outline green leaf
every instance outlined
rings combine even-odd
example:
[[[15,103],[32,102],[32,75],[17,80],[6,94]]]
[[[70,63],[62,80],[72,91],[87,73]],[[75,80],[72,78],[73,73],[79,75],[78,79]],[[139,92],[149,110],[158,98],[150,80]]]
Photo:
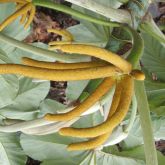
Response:
[[[143,34],[142,36],[144,40],[145,50],[144,48],[144,53],[141,60],[142,60],[143,66],[144,64],[145,69],[151,73],[157,74],[156,75],[159,81],[165,81],[165,58],[164,54],[165,50],[165,47],[164,47],[155,39],[147,34]]]
[[[52,114],[56,113],[56,112],[61,110],[65,110],[65,109],[67,106],[60,103],[55,100],[47,99],[46,99],[42,101],[40,105],[40,109],[39,107],[40,110],[40,114],[39,112],[38,117],[41,117],[48,113],[52,113]]]
[[[139,146],[125,150],[124,150],[120,152],[116,150],[116,151],[110,153],[117,155],[118,156],[126,157],[131,158],[132,158],[136,160],[146,161],[145,160],[144,146],[142,145],[141,145]],[[159,165],[164,165],[165,159],[165,158],[161,153],[157,151]]]
[[[50,160],[47,162],[51,162],[49,161],[54,160],[54,164],[62,165],[63,163],[70,164],[76,165],[88,155],[89,151],[85,152],[86,151],[82,151],[70,152],[66,150],[66,146],[67,144],[77,141],[73,138],[69,138],[60,136],[56,134],[49,135],[43,136],[31,136],[22,134],[21,137],[21,143],[22,147],[26,154],[36,160],[44,161],[45,160]]]
[[[16,133],[10,134],[4,133],[0,133],[0,164],[3,165],[25,165],[26,161],[26,157],[19,143],[19,139],[18,135],[14,134]]]
[[[132,15],[133,21],[135,27],[138,27],[138,25],[141,21],[141,19],[146,13],[148,9],[149,3],[148,1],[142,0],[136,0],[134,1],[129,1],[127,5],[127,6],[130,11]]]
[[[116,9],[120,7],[121,5],[120,0],[101,0],[103,1],[97,0],[92,0],[98,2],[100,4],[110,7],[116,8]]]
[[[22,63],[22,57],[26,57],[41,61],[46,61],[52,62],[56,61],[52,58],[46,56],[42,57],[44,56],[37,56],[37,55],[30,52],[25,51],[17,48],[15,48],[12,52],[8,54],[8,55],[13,62],[14,63],[18,64]],[[35,42],[37,43],[33,43],[31,44],[37,47],[40,47],[44,49],[48,49],[48,45],[44,44],[45,43]]]
[[[88,33],[86,34],[90,36],[87,36],[89,39],[91,35],[91,38],[90,40],[92,44],[93,43],[98,46],[105,47],[108,41],[109,41],[110,33],[110,28],[108,27],[104,27],[106,26],[99,25],[89,22],[79,19],[79,20],[83,26],[86,26],[81,34],[81,35],[84,40],[85,40],[87,39],[82,36],[83,33],[84,35],[84,30]],[[105,17],[101,16],[98,14],[88,10],[75,5],[72,5],[72,8],[88,15],[90,15],[99,19],[100,18],[107,20]],[[96,39],[94,40],[93,36],[94,35]],[[79,27],[78,32],[80,29]],[[93,33],[93,35],[92,34],[90,33]],[[76,26],[78,26],[77,24]],[[99,40],[99,42],[97,41]],[[74,29],[74,26],[73,27]],[[98,42],[98,45],[97,43]]]
[[[131,156],[124,156],[118,155],[107,153],[105,153],[101,151],[97,151],[96,154],[96,158],[97,158],[96,162],[98,162],[95,164],[100,165],[100,164],[107,165],[111,164],[118,165],[145,165],[144,161],[132,158]]]
[[[29,120],[36,118],[37,113],[38,115],[39,109],[39,105],[41,101],[45,98],[48,93],[50,87],[50,83],[48,82],[42,82],[40,83],[32,82],[32,79],[26,78],[21,78],[19,81],[19,89],[17,93],[17,97],[14,100],[11,105],[5,107],[0,110],[0,114],[8,118],[14,119]]]
[[[95,36],[95,33],[100,35],[99,31],[92,26],[88,27],[81,23],[81,24],[73,26],[68,28],[67,30],[71,32],[74,37],[74,41],[77,42],[82,43],[86,43],[102,47],[105,47],[107,41],[108,40],[102,37],[104,36],[99,36],[99,38],[96,34]],[[84,32],[85,30],[85,34]],[[93,30],[90,30],[91,29]]]
[[[160,82],[156,81],[147,81],[146,79],[145,83],[148,99],[149,100],[150,110],[160,116],[161,116],[165,115],[165,94],[164,96],[165,90],[165,83]]]
[[[139,117],[137,117],[131,130],[128,136],[121,144],[122,148],[126,149],[130,148],[143,144],[142,132],[140,124],[140,120]],[[165,139],[165,117],[152,116],[152,126],[155,140]]]
[[[0,90],[0,94],[1,92],[0,99],[0,108],[2,108],[12,103],[15,98],[16,98],[18,90],[19,90],[19,82],[16,76],[14,75],[0,75],[0,83],[1,81]]]
[[[1,64],[6,63],[11,63],[12,62],[8,57],[6,53],[2,50],[0,48],[0,63],[3,63]]]
[[[151,36],[158,40],[161,44],[165,46],[165,35],[163,33],[156,24],[152,17],[153,16],[149,13],[143,18],[143,22],[140,24],[140,28],[143,32],[147,33]]]
[[[165,47],[155,39],[147,34],[142,34],[143,37],[145,45],[144,54],[142,58],[142,62],[144,66],[144,71],[147,76],[145,83],[148,98],[151,111],[152,111],[158,114],[159,115],[163,115],[164,113],[163,114],[165,104],[164,100],[165,100],[164,92],[165,88],[164,81],[165,83],[164,73],[165,75],[165,56],[164,58]],[[152,73],[155,74],[158,80],[154,81],[152,79]]]
[[[67,84],[66,92],[66,96],[70,101],[74,101],[75,100],[80,96],[84,89],[87,85],[89,81],[90,80],[83,80],[81,81],[69,81]]]
[[[89,154],[85,155],[83,159],[77,163],[76,161],[75,163],[75,161],[71,163],[72,162],[67,162],[67,161],[63,159],[64,160],[58,160],[60,161],[56,160],[46,160],[41,164],[44,165],[52,165],[56,164],[61,165],[67,165],[65,164],[70,165],[78,165],[76,164],[81,165],[94,165],[94,163],[90,161],[94,160],[93,159],[92,155],[93,155],[91,151]]]
[[[1,92],[0,99],[0,108],[4,107],[12,103],[12,102],[15,98],[17,94],[19,87],[19,83],[18,78],[14,75],[0,75],[0,83],[1,81],[0,90],[0,94]],[[11,61],[4,52],[0,50],[0,63],[6,63],[11,62]]]
[[[79,128],[83,128],[90,127],[97,125],[103,122],[104,117],[101,115],[100,111],[97,111],[97,112],[87,115],[81,117],[78,121],[73,124],[73,127]]]

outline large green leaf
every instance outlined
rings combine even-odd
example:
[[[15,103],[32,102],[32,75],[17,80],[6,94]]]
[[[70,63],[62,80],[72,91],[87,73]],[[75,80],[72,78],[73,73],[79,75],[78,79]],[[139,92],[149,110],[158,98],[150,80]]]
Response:
[[[111,150],[109,146],[106,150],[107,153],[108,149],[111,151],[112,154],[118,155],[116,156],[126,157],[136,160],[141,161],[141,163],[139,161],[139,165],[142,164],[140,163],[144,164],[145,158],[144,147],[145,146],[141,145],[139,146],[125,150],[121,151],[121,152],[117,150]],[[164,165],[165,159],[165,157],[159,152],[157,152],[159,165]]]
[[[160,82],[156,81],[152,81],[153,80],[149,81],[145,81],[145,83],[148,99],[149,100],[150,110],[154,112],[158,115],[162,116],[165,115],[165,83]]]
[[[42,82],[40,83],[32,82],[32,80],[28,78],[20,78],[19,83],[19,89],[16,97],[11,105],[5,107],[0,110],[0,114],[8,118],[26,120],[35,119],[39,111],[39,106],[41,101],[45,98],[48,93],[50,87],[50,83],[48,82]]]
[[[57,165],[62,165],[63,163],[64,162],[70,165],[70,164],[77,165],[78,163],[79,162],[86,157],[89,152],[90,151],[84,152],[85,151],[77,152],[79,151],[74,152],[70,152],[66,150],[66,145],[74,141],[74,142],[77,141],[73,138],[69,138],[60,136],[56,134],[49,135],[43,136],[30,136],[22,134],[21,137],[21,144],[26,154],[33,158],[33,159],[42,161],[45,160],[50,160],[54,159]]]
[[[54,164],[63,165],[67,165],[65,164],[70,165],[94,165],[95,163],[93,161],[93,157],[94,159],[93,154],[91,151],[89,154],[85,155],[83,159],[82,160],[77,162],[75,161],[71,163],[72,162],[67,162],[67,160],[63,160],[65,159],[59,161],[57,160],[52,159],[54,160],[43,160],[45,161],[41,164],[44,165],[56,165]]]
[[[137,117],[131,130],[128,136],[121,144],[123,148],[130,148],[143,144],[142,129],[141,131],[140,121],[139,117]],[[162,117],[152,116],[152,124],[154,136],[155,140],[165,139],[165,117]]]
[[[130,156],[123,156],[107,153],[105,153],[101,151],[98,151],[97,153],[96,151],[97,165],[103,164],[101,165],[107,165],[111,164],[118,165],[145,165],[144,161],[136,159],[135,159],[129,155]]]
[[[141,60],[142,60],[142,64],[144,65],[145,69],[152,73],[156,74],[156,75],[159,81],[160,80],[165,81],[165,58],[164,54],[165,50],[165,47],[164,47],[155,39],[147,34],[143,34],[142,36],[144,40],[145,50],[144,48],[144,53]]]
[[[144,54],[142,57],[142,63],[144,66],[144,71],[147,76],[145,83],[148,98],[151,111],[155,112],[156,113],[159,115],[164,115],[165,105],[165,97],[164,93],[165,89],[165,76],[164,78],[165,72],[165,58],[164,54],[165,50],[165,47],[155,39],[147,34],[143,34],[144,43],[145,45]],[[153,81],[152,78],[152,74],[155,74],[158,80]]]
[[[80,39],[88,42],[91,41],[90,45],[91,44],[93,44],[103,47],[105,47],[108,41],[109,41],[110,33],[110,28],[108,27],[104,27],[106,26],[99,25],[89,22],[85,21],[80,19],[81,24],[84,24],[82,25],[86,27],[82,28],[84,29],[82,33],[81,32],[82,39]],[[72,5],[72,9],[73,8],[79,11],[88,15],[90,15],[99,19],[99,18],[106,19],[105,17],[101,16],[100,15],[88,10],[75,5]],[[85,30],[89,35],[85,38],[83,37],[84,31]],[[89,38],[88,41],[87,38],[88,38]],[[79,28],[78,31],[80,30]],[[97,39],[94,39],[95,38]]]
[[[0,108],[4,107],[12,103],[12,102],[15,98],[17,94],[19,87],[19,83],[18,78],[14,75],[0,75],[0,83],[1,81],[0,90],[0,94],[1,92],[0,99]],[[11,61],[4,52],[0,50],[0,63],[6,63],[11,62]]]
[[[0,164],[3,165],[25,165],[26,161],[26,157],[19,143],[19,139],[18,135],[14,134],[16,133],[10,134],[4,133],[0,133]]]
[[[99,36],[97,35],[100,35],[99,30],[98,30],[92,26],[95,26],[93,25],[89,26],[91,27],[88,27],[83,24],[78,24],[80,25],[76,25],[68,28],[68,29],[72,34],[74,36],[74,40],[75,42],[86,43],[102,47],[104,47],[107,42],[107,39],[102,36],[97,37]],[[84,32],[85,30],[85,34]],[[90,30],[91,29],[93,30]]]
[[[0,100],[0,108],[4,107],[12,103],[15,98],[16,98],[19,87],[19,82],[16,76],[10,75],[1,75],[0,78],[1,85],[0,86],[0,93],[1,91]]]

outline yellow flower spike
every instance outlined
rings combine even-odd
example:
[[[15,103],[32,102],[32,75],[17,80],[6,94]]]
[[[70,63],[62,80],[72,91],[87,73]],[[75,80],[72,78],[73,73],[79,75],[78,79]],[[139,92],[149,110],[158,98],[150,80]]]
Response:
[[[12,2],[25,4],[26,2],[23,0],[0,0],[0,3],[5,3]]]
[[[84,128],[64,128],[60,129],[59,133],[62,135],[68,136],[79,137],[94,137],[99,136],[108,132],[110,132],[123,120],[127,113],[128,112],[131,101],[132,96],[134,87],[134,81],[132,77],[128,75],[124,75],[121,81],[122,89],[121,93],[120,100],[115,113],[104,122],[101,124],[94,127]]]
[[[16,3],[16,10],[17,10],[24,6],[26,4],[24,3]]]
[[[70,42],[74,40],[74,38],[72,34],[68,31],[64,29],[59,29],[61,30],[55,29],[48,29],[47,31],[50,33],[55,33],[59,35],[60,35],[66,39],[64,40]],[[53,42],[49,42],[49,45],[54,45],[55,42],[56,44],[56,41],[51,41]]]
[[[108,64],[104,62],[100,61],[83,62],[73,63],[60,63],[52,62],[38,61],[30,58],[24,57],[22,59],[22,63],[25,65],[37,67],[52,69],[72,69],[85,68],[89,68],[103,66],[107,66]]]
[[[24,24],[26,20],[27,14],[27,13],[23,14],[22,15],[20,21],[21,24]],[[17,3],[16,6],[16,10],[17,10],[23,7],[25,5],[22,3]]]
[[[23,14],[20,20],[20,23],[23,24],[25,23],[27,17],[27,13],[25,14]]]
[[[71,69],[64,70],[64,69],[59,70],[55,69],[50,69],[35,67],[22,65],[16,64],[0,64],[0,74],[18,74],[32,78],[40,79],[44,80],[61,81],[81,80],[92,79],[107,77],[112,76],[116,76],[121,74],[119,69],[113,66],[105,66],[90,68]]]
[[[142,81],[145,79],[145,75],[142,71],[135,69],[136,70],[132,70],[130,74],[131,75],[137,80]]]
[[[86,150],[93,149],[101,145],[109,138],[110,134],[111,133],[106,133],[108,134],[105,134],[95,138],[88,141],[75,143],[69,144],[67,148],[68,151],[82,150]]]
[[[80,54],[87,55],[99,58],[108,62],[111,63],[119,68],[126,73],[130,73],[130,72],[132,69],[132,65],[128,62],[116,54],[102,48],[96,47],[97,46],[86,45],[76,44],[72,45],[72,44],[70,45],[62,45],[54,46],[55,49],[58,49],[64,52],[69,53],[75,53]]]
[[[71,111],[68,112],[64,114],[49,114],[45,115],[44,119],[51,121],[67,121],[72,119],[76,117],[81,115],[82,113],[86,111],[93,105],[104,95],[109,91],[114,84],[115,82],[115,78],[113,77],[108,77],[110,78],[105,78],[103,81],[96,89],[85,101],[80,104],[75,108]]]
[[[109,119],[116,111],[118,106],[118,105],[120,101],[121,94],[122,90],[122,86],[121,82],[122,84],[121,80],[116,80],[118,81],[116,85],[115,92],[113,96],[112,102],[108,116]]]
[[[50,46],[49,49],[50,50],[54,50],[54,45],[61,45],[72,44],[72,41],[51,41],[53,42],[49,42],[48,45]]]
[[[31,4],[29,3],[27,4],[25,4],[22,8],[18,9],[15,13],[10,16],[5,20],[1,23],[0,27],[0,31],[1,31],[8,25],[16,19],[18,18],[16,17],[22,16],[20,15],[24,14],[29,11],[30,8],[31,10]]]
[[[75,143],[68,145],[67,149],[70,151],[79,150],[87,150],[96,148],[101,145],[108,139],[112,132],[111,130],[110,132],[106,133],[95,138],[84,142]],[[112,103],[108,117],[109,118],[115,113],[120,100],[120,98],[122,87],[120,83],[121,82],[117,83],[114,95],[112,101],[113,99]]]
[[[28,27],[31,23],[32,22],[35,15],[36,10],[35,6],[31,4],[30,14],[28,19],[24,26],[25,29],[29,28]]]

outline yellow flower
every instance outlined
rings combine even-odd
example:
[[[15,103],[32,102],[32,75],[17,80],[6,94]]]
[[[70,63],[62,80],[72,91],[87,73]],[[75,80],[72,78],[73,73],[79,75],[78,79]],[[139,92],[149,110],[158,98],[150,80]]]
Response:
[[[24,27],[26,30],[32,21],[34,17],[35,13],[36,10],[34,5],[32,4],[31,0],[0,0],[0,3],[15,2],[16,4],[16,11],[2,22],[0,25],[0,31],[1,31],[12,22],[17,19],[17,18],[21,16],[21,18],[20,23],[24,23]]]

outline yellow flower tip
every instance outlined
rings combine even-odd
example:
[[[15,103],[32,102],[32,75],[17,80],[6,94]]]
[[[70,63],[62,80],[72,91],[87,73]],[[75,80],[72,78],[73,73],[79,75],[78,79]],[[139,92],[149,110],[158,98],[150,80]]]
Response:
[[[44,119],[50,121],[55,121],[52,119],[52,115],[50,114],[46,114],[44,117]]]
[[[74,40],[74,38],[72,34],[68,31],[64,29],[47,29],[47,32],[52,33],[58,34],[59,35],[65,38],[65,41],[70,41],[70,42]]]
[[[67,146],[67,150],[70,151],[74,151],[78,150],[71,145],[73,144],[71,144]]]
[[[65,128],[61,128],[59,131],[59,134],[65,136],[65,135],[68,136],[66,134],[68,127],[63,127]]]
[[[61,45],[57,45],[55,46],[49,46],[48,49],[51,50],[60,50],[61,49]]]
[[[21,60],[22,63],[27,62],[25,61],[30,58],[25,57],[22,57]]]
[[[86,150],[90,150],[88,148],[78,147],[77,148],[77,144],[76,146],[74,142],[73,144],[69,144],[67,147],[67,151],[75,151]]]
[[[1,31],[5,28],[1,27],[1,26],[0,24],[0,31]]]
[[[30,2],[30,6],[31,6],[29,10],[30,12],[30,14],[28,19],[24,26],[25,31],[30,25],[34,18],[36,10],[35,6],[31,3]]]
[[[72,41],[51,41],[53,42],[49,42],[48,45],[51,46],[61,45],[68,44],[72,44]]]
[[[131,73],[130,73],[136,80],[143,81],[145,79],[145,75],[142,71],[135,69],[134,71],[133,69]]]

